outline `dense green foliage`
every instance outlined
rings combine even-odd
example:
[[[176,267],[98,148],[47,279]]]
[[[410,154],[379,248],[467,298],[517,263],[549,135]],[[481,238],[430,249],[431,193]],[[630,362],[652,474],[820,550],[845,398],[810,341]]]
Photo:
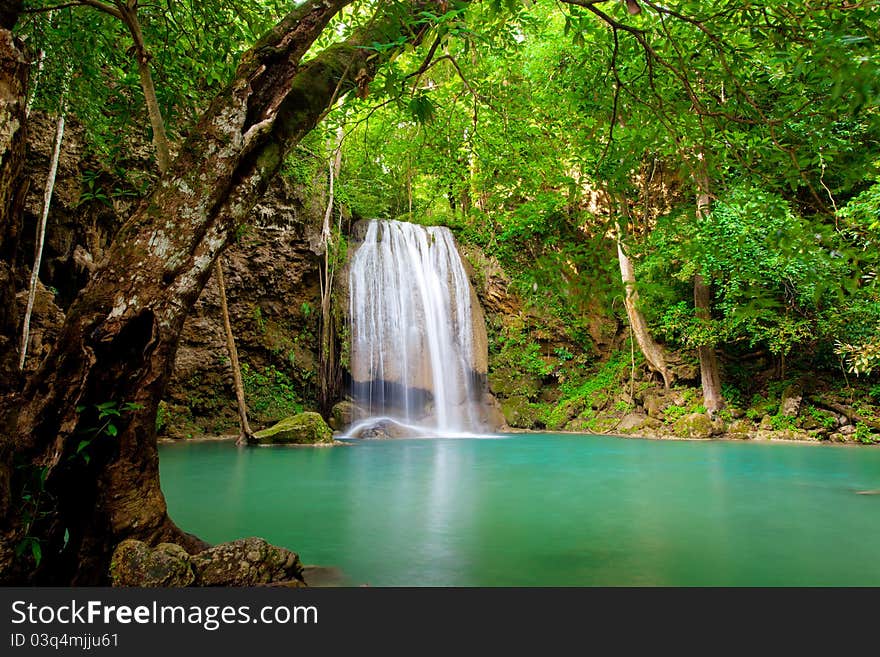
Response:
[[[655,338],[688,359],[699,346],[710,345],[725,357],[724,394],[735,408],[751,405],[755,375],[749,357],[768,356],[776,380],[785,381],[790,367],[870,378],[872,391],[880,365],[880,250],[876,246],[880,225],[880,3],[863,3],[642,1],[635,16],[620,2],[583,3],[539,1],[531,3],[484,2],[450,7],[443,15],[424,12],[411,28],[428,30],[385,65],[367,88],[339,99],[322,124],[295,149],[281,173],[313,195],[324,195],[327,172],[341,130],[342,169],[335,185],[335,218],[397,218],[452,227],[461,243],[475,245],[501,265],[530,316],[560,329],[556,351],[539,347],[533,328],[518,324],[521,316],[489,328],[494,369],[512,369],[559,386],[560,399],[538,400],[532,390],[514,390],[544,426],[561,426],[574,405],[585,422],[610,388],[613,368],[631,368],[633,357],[626,349],[603,365],[595,358],[591,318],[601,315],[626,326],[617,256],[617,238],[634,262],[642,311]],[[151,180],[134,161],[132,144],[146,144],[148,122],[126,31],[115,19],[88,6],[33,13],[20,27],[34,49],[46,51],[34,107],[55,111],[61,89],[67,89],[70,109],[85,125],[93,151],[132,188],[103,189],[98,175],[83,176],[84,198],[110,202],[114,194],[141,194]],[[173,141],[179,143],[209,99],[221,90],[241,54],[286,8],[286,3],[254,0],[216,0],[139,7],[162,107]],[[375,3],[353,3],[331,25],[317,45],[326,46],[366,21]],[[245,378],[253,401],[286,384],[270,372],[248,371]],[[694,311],[693,280],[699,274],[713,292],[709,319]],[[345,251],[341,223],[331,232],[335,263]],[[377,52],[391,52],[407,40],[370,45]],[[292,397],[278,402],[288,409],[300,402]],[[701,194],[708,204],[704,214],[696,210]],[[51,5],[33,0],[32,10]]]
[[[636,264],[643,309],[656,335],[678,350],[707,344],[735,352],[765,350],[783,362],[792,357],[823,367],[838,368],[842,357],[847,370],[865,375],[878,367],[880,300],[876,281],[880,200],[876,178],[880,162],[878,6],[871,2],[847,9],[816,8],[810,3],[679,2],[667,6],[644,2],[640,16],[629,17],[621,3],[602,3],[599,13],[577,6],[540,2],[511,11],[484,4],[452,17],[433,32],[436,48],[430,61],[422,50],[397,58],[376,85],[369,106],[349,103],[336,114],[346,127],[342,197],[356,216],[398,217],[453,226],[462,241],[475,243],[500,260],[524,298],[565,321],[575,342],[585,341],[579,326],[590,302],[620,314],[620,288],[611,232],[618,223]],[[715,292],[711,321],[695,318],[690,281],[698,272]],[[696,220],[696,195],[708,193],[711,212],[704,220]]]

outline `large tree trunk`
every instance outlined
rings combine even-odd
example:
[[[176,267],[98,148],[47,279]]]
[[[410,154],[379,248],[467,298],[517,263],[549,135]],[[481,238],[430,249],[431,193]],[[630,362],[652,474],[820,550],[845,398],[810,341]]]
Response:
[[[349,0],[313,0],[296,8],[244,56],[233,81],[216,99],[181,148],[178,157],[152,193],[121,228],[94,275],[71,306],[53,351],[26,386],[18,424],[16,454],[45,471],[47,492],[55,501],[30,531],[42,541],[44,579],[54,582],[103,583],[112,550],[121,539],[135,537],[153,543],[167,539],[196,550],[201,543],[183,534],[168,517],[159,482],[155,426],[156,408],[171,370],[183,323],[211,272],[212,264],[253,207],[279,168],[287,151],[315,126],[338,95],[358,85],[362,91],[391,52],[380,54],[366,45],[392,42],[402,33],[413,43],[422,39],[425,24],[416,32],[406,30],[399,7],[390,7],[342,43],[330,47],[301,67],[298,61],[330,20]],[[120,419],[117,437],[103,436],[91,441],[88,464],[76,452],[84,431],[97,425],[95,405],[108,401],[140,405]],[[4,529],[21,538],[21,518],[6,512]],[[11,466],[12,445],[6,441],[2,466]],[[409,9],[419,12],[432,3],[415,2]]]
[[[708,413],[712,416],[725,406],[721,388],[721,380],[718,360],[714,345],[699,345],[698,350],[704,405]],[[711,320],[711,291],[701,274],[697,273],[694,277],[693,284],[694,305],[696,317],[701,320],[707,321]],[[697,175],[698,192],[696,204],[697,208],[696,212],[698,221],[703,221],[709,213],[710,199],[708,191],[708,176],[702,172]]]
[[[21,1],[0,0],[0,397],[19,388],[19,374],[17,364],[17,340],[19,320],[15,299],[17,273],[12,269],[20,232],[20,208],[24,195],[21,176],[26,143],[26,103],[29,65],[21,44],[11,33],[21,7]],[[3,412],[0,406],[0,434],[3,429]]]
[[[127,27],[134,43],[134,54],[137,62],[142,90],[153,134],[153,143],[158,167],[161,174],[165,174],[171,165],[171,149],[162,112],[160,108],[152,76],[150,62],[151,56],[144,40],[138,16],[138,7],[134,4],[105,5],[98,3],[96,6],[120,19]],[[253,433],[249,425],[239,361],[230,319],[221,257],[215,261],[215,275],[217,279],[227,352],[229,357],[233,376],[233,385],[239,418],[240,431],[236,444],[241,445],[253,439]]]

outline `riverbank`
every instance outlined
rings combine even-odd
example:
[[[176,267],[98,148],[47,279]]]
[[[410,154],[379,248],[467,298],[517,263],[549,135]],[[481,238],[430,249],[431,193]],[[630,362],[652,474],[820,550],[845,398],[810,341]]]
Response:
[[[880,448],[880,442],[864,443],[853,441],[833,441],[814,437],[798,438],[785,431],[761,431],[754,435],[735,434],[726,432],[702,438],[675,435],[671,433],[659,434],[638,433],[594,432],[559,430],[550,432],[541,430],[509,428],[490,435],[543,435],[547,434],[592,437],[596,436],[625,439],[639,439],[659,441],[694,442],[737,442],[797,444],[846,447],[871,447]],[[204,443],[235,442],[237,435],[203,435],[186,438],[176,438],[160,437],[157,442],[161,445],[175,445],[195,443]],[[311,445],[287,445],[287,447],[297,447],[304,448],[350,446],[358,441],[343,441],[337,439],[342,432],[335,432],[333,443],[326,443]],[[380,440],[385,441],[406,440],[406,438],[369,439],[361,440]],[[260,447],[278,447],[262,445]]]

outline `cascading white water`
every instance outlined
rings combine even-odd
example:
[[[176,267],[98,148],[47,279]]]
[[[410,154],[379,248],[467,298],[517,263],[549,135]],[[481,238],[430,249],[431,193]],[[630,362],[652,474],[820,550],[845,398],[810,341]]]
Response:
[[[470,285],[450,231],[442,227],[426,227],[398,221],[370,221],[364,240],[352,257],[349,276],[350,296],[352,393],[356,404],[374,418],[383,417],[442,433],[470,432],[479,431],[479,392],[474,370],[474,337]]]

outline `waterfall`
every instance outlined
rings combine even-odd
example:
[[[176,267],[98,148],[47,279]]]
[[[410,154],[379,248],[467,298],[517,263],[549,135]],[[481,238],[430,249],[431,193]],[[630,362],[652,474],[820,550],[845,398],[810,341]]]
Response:
[[[472,296],[469,282],[449,228],[426,227],[399,221],[370,221],[364,240],[352,256],[349,275],[350,298],[352,394],[356,405],[372,418],[387,418],[406,425],[416,425],[439,434],[478,431],[480,427],[479,399],[481,394],[476,367]]]

